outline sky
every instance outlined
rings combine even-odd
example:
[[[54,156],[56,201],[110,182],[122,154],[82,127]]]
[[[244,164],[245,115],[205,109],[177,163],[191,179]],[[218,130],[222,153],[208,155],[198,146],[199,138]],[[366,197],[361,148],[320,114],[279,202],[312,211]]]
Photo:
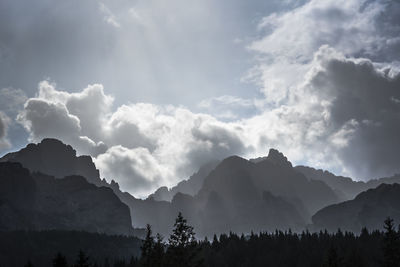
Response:
[[[78,0],[63,1],[47,0],[1,0],[0,5],[0,156],[47,137],[57,138],[71,145],[81,154],[90,154],[104,179],[117,181],[122,189],[142,198],[162,185],[171,186],[188,177],[206,162],[236,154],[247,158],[265,156],[270,148],[279,149],[294,163],[326,169],[361,181],[400,173],[400,2],[381,0],[322,0],[296,1],[184,0],[116,0],[112,1]]]

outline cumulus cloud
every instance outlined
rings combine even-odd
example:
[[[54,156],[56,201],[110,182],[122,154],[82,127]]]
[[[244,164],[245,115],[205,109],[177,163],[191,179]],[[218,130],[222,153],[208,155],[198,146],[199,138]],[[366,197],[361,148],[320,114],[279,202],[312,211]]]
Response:
[[[161,185],[171,185],[190,175],[202,165],[213,159],[220,159],[233,154],[244,154],[251,149],[251,145],[244,142],[243,130],[238,124],[221,122],[209,115],[198,113],[194,113],[183,107],[169,106],[161,106],[145,103],[128,104],[119,106],[116,110],[112,110],[113,97],[105,94],[102,85],[91,85],[79,92],[73,93],[57,90],[56,85],[43,80],[39,85],[38,92],[36,98],[31,98],[25,103],[24,110],[19,113],[18,120],[29,131],[31,141],[37,141],[46,137],[55,137],[74,146],[80,154],[89,154],[93,156],[102,176],[109,180],[113,179],[120,183],[121,188],[139,196],[143,196],[151,192]]]
[[[54,86],[47,81],[43,81],[39,85],[37,97],[28,99],[25,104],[23,110],[18,114],[17,119],[25,128],[30,135],[29,140],[36,142],[46,137],[51,137],[58,138],[74,146],[79,147],[79,151],[84,154],[96,155],[105,151],[107,146],[101,141],[96,141],[97,133],[101,131],[101,123],[104,113],[102,112],[107,101],[111,101],[111,98],[104,95],[104,99],[101,99],[97,96],[102,93],[102,87],[97,85],[90,86],[79,93],[72,94],[65,92],[56,90]],[[80,105],[75,104],[80,102]],[[103,104],[101,108],[98,107]]]
[[[400,4],[395,1],[365,1],[361,0],[341,1],[321,1],[313,0],[293,10],[273,14],[264,18],[259,26],[263,36],[248,47],[259,56],[259,62],[249,73],[246,79],[251,79],[259,85],[266,98],[267,108],[263,114],[253,117],[246,122],[255,139],[259,139],[259,147],[268,146],[276,146],[288,154],[295,162],[333,169],[338,172],[364,179],[392,174],[400,171],[397,165],[400,142],[397,138],[399,131],[399,110],[395,100],[398,99],[399,85],[398,64],[399,56],[398,38],[400,22],[398,18]]]
[[[112,147],[105,153],[98,156],[95,160],[96,166],[100,168],[103,176],[116,180],[122,189],[134,193],[139,197],[145,197],[156,187],[165,182],[163,178],[171,175],[166,168],[163,168],[154,156],[146,148],[140,147],[131,149],[118,145]]]

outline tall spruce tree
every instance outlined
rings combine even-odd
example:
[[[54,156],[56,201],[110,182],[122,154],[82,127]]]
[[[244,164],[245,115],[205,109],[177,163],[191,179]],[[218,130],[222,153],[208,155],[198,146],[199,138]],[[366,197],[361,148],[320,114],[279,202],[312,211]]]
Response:
[[[399,233],[395,231],[395,229],[393,221],[394,220],[389,217],[384,221],[384,227],[385,231],[383,247],[384,257],[384,262],[383,266],[386,267],[400,267],[400,240]]]
[[[146,236],[141,247],[141,257],[140,262],[141,266],[146,267],[151,267],[152,265],[152,256],[154,245],[154,238],[152,235],[152,230],[150,224],[147,224],[146,227]]]
[[[196,253],[196,242],[195,235],[193,227],[187,224],[187,220],[183,218],[182,214],[180,211],[178,215],[175,222],[173,232],[169,239],[169,244],[166,255],[167,259],[167,266],[182,267],[188,267],[196,265],[195,259]]]

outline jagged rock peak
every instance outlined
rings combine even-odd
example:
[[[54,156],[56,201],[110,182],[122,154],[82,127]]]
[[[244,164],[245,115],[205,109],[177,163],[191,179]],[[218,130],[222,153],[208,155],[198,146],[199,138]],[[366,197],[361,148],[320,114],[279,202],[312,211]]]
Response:
[[[99,173],[90,156],[77,156],[76,150],[69,145],[65,144],[61,141],[53,138],[46,138],[37,144],[29,144],[24,148],[19,151],[10,153],[1,158],[0,161],[5,162],[5,161],[18,162],[28,169],[32,172],[39,172],[60,178],[71,175],[80,175],[85,177],[90,182],[99,185],[101,182]]]
[[[278,165],[292,167],[292,165],[290,161],[288,161],[287,157],[282,153],[275,149],[271,148],[269,151],[269,153],[266,159],[270,162]]]

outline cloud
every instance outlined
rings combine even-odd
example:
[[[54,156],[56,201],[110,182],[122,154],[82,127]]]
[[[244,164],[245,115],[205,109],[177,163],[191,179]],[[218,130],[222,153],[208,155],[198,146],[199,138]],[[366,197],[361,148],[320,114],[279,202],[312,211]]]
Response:
[[[18,112],[23,106],[27,98],[25,94],[21,89],[7,88],[4,88],[0,89],[0,106],[2,111],[12,116],[16,115]]]
[[[138,197],[145,197],[155,188],[163,183],[163,177],[170,175],[161,168],[159,163],[147,149],[141,147],[133,149],[129,149],[119,145],[109,148],[105,153],[98,156],[95,160],[95,164],[101,171],[101,175],[117,181],[122,189],[135,194]]]
[[[246,79],[254,81],[264,94],[266,103],[264,112],[246,121],[246,127],[254,140],[258,139],[258,151],[266,146],[278,147],[296,162],[330,169],[342,174],[351,175],[361,179],[365,179],[388,175],[400,171],[395,162],[399,157],[399,140],[395,138],[399,132],[399,110],[396,102],[399,92],[399,53],[398,38],[400,22],[398,18],[400,4],[395,1],[365,1],[361,0],[341,1],[322,1],[312,0],[292,10],[272,14],[264,18],[259,26],[261,38],[250,45],[249,49],[255,52],[259,63],[251,69]]]
[[[108,7],[103,3],[99,3],[99,7],[100,11],[104,14],[104,21],[109,24],[116,28],[120,28],[121,26],[119,22],[118,22],[116,17]]]
[[[23,110],[19,113],[18,120],[25,128],[29,132],[31,141],[37,141],[46,137],[54,137],[74,146],[80,154],[89,154],[93,156],[102,176],[109,180],[113,179],[120,183],[122,189],[130,192],[138,196],[143,196],[153,191],[160,185],[172,185],[196,171],[201,165],[208,162],[212,159],[221,159],[233,154],[244,154],[251,150],[251,146],[244,143],[243,130],[238,124],[222,122],[209,115],[198,113],[194,113],[183,107],[170,106],[162,106],[145,103],[128,104],[112,109],[113,97],[104,93],[104,88],[100,84],[90,85],[79,92],[69,93],[65,91],[57,90],[56,85],[46,81],[39,83],[37,97],[28,99]]]
[[[118,8],[109,2],[100,6],[92,20],[98,25],[99,17],[119,29],[107,26],[101,37],[97,32],[87,31],[86,23],[82,30],[91,34],[91,42],[76,42],[94,49],[82,50],[78,44],[71,45],[64,51],[78,51],[83,57],[82,68],[88,69],[82,74],[77,67],[60,72],[62,77],[76,69],[80,77],[100,77],[99,82],[74,93],[61,90],[48,81],[40,82],[36,97],[28,99],[18,117],[19,122],[27,129],[33,141],[49,136],[58,138],[76,147],[79,153],[87,153],[94,156],[102,176],[120,182],[122,189],[141,196],[161,185],[169,186],[188,176],[202,164],[213,158],[221,158],[234,154],[250,157],[265,155],[270,147],[283,151],[293,163],[307,164],[363,179],[392,174],[399,171],[395,160],[399,158],[399,102],[400,38],[399,3],[394,1],[338,0],[311,0],[306,2],[298,1],[262,18],[258,26],[258,38],[247,47],[255,58],[254,65],[241,81],[252,81],[263,95],[256,100],[251,93],[241,97],[233,96],[232,91],[236,84],[227,83],[225,78],[211,83],[201,75],[239,79],[242,68],[231,69],[245,61],[222,61],[233,56],[220,46],[209,48],[207,40],[227,40],[231,43],[235,36],[222,36],[219,31],[212,33],[200,19],[209,14],[210,7],[199,2],[184,12],[172,16],[164,9],[175,10],[178,2],[168,5],[149,2],[138,2],[125,8]],[[105,92],[107,82],[122,91],[135,93],[138,99],[160,103],[176,103],[172,105],[122,101],[115,103],[114,97]],[[114,66],[111,61],[124,69],[113,73],[104,84],[96,66],[111,70]],[[203,100],[193,109],[177,105],[177,100],[186,104],[186,96]],[[229,90],[218,91],[219,97],[212,97],[221,81]],[[238,36],[243,42],[232,45],[237,49],[248,42],[249,38]],[[182,39],[182,32],[188,34],[188,44],[175,42]],[[56,61],[71,66],[70,61],[76,56]],[[104,61],[84,61],[104,55]],[[59,80],[59,76],[44,68],[50,76]],[[198,66],[206,66],[207,71],[196,71]],[[49,34],[54,34],[56,28],[51,28]],[[66,86],[72,90],[78,86]],[[51,53],[45,58],[53,58]],[[62,37],[58,42],[64,44]]]
[[[39,85],[37,97],[28,99],[25,104],[24,109],[17,115],[17,121],[23,125],[30,135],[29,140],[36,142],[47,137],[52,137],[57,138],[79,148],[79,153],[95,155],[105,151],[107,147],[101,140],[96,141],[97,133],[102,130],[100,125],[103,114],[103,110],[111,100],[111,97],[106,97],[103,93],[104,99],[101,99],[102,91],[102,87],[97,85],[89,86],[80,93],[71,94],[66,92],[56,90],[53,85],[47,81],[43,81]]]
[[[400,171],[398,164],[400,145],[398,138],[400,131],[400,106],[393,100],[400,97],[400,74],[393,75],[390,67],[383,70],[379,69],[369,59],[360,59],[332,58],[323,62],[322,69],[315,73],[310,82],[309,89],[323,101],[330,101],[330,131],[338,130],[347,133],[341,139],[346,141],[345,145],[339,147],[337,152],[347,170],[351,173],[356,173],[361,177],[373,177],[388,176]]]
[[[202,100],[197,106],[203,111],[214,116],[219,119],[232,121],[241,118],[250,117],[258,113],[258,100],[254,99],[244,99],[239,97],[228,95],[224,95],[218,97],[210,98]]]
[[[10,147],[10,143],[7,137],[8,126],[10,122],[10,120],[4,113],[0,111],[0,151],[1,151]]]

